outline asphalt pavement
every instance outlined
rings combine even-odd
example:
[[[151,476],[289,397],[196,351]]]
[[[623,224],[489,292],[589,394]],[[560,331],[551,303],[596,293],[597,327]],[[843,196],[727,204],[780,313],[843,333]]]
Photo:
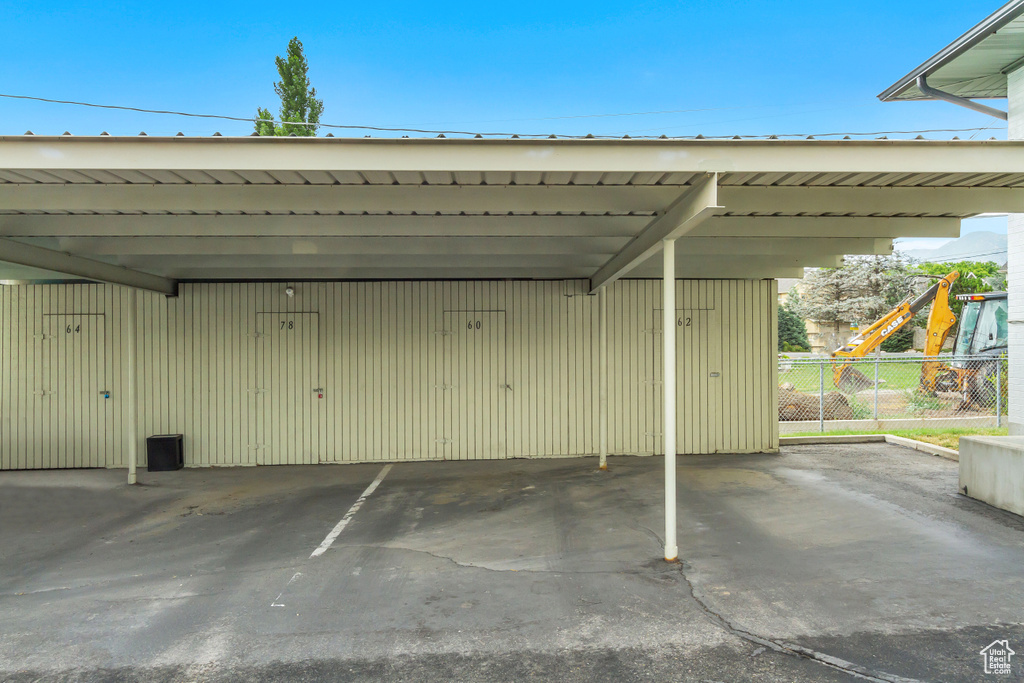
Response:
[[[599,472],[594,458],[498,461],[307,466],[140,472],[141,486],[126,487],[123,471],[4,472],[0,482],[0,680],[163,681],[223,680],[574,681],[967,681],[985,679],[980,649],[1000,638],[1024,654],[1024,520],[956,494],[956,464],[890,444],[787,447],[778,455],[680,457],[679,462],[679,563],[662,560],[662,459],[613,457],[608,472]],[[1024,675],[1023,662],[1013,659],[1014,680]]]

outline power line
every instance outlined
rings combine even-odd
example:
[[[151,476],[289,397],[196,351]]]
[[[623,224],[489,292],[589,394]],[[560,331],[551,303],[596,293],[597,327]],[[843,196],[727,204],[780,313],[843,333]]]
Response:
[[[347,125],[281,121],[256,117],[239,117],[224,115],[195,113],[170,110],[160,110],[118,105],[112,105],[18,95],[0,93],[0,97],[41,102],[144,113],[181,116],[197,118],[224,120],[252,123],[262,123],[285,124],[299,126],[316,126],[328,128],[370,130],[385,132],[413,132],[429,134],[450,134],[475,135],[467,131],[438,131],[409,128],[393,128],[359,125]],[[487,135],[512,135],[503,133]]]
[[[566,135],[496,132],[479,132],[456,130],[438,130],[415,128],[388,127],[352,124],[331,124],[282,121],[255,117],[245,117],[166,110],[151,109],[136,107],[85,102],[0,93],[3,98],[35,101],[39,102],[153,114],[168,115],[251,123],[272,123],[276,125],[315,126],[326,128],[398,133],[415,133],[437,135],[461,135],[477,137],[503,137],[589,139],[614,139],[627,138],[630,136],[592,135]],[[987,127],[934,129],[900,131],[848,132],[812,133],[762,135],[680,136],[670,138],[666,136],[638,136],[634,139],[761,139],[835,137],[840,136],[861,137],[891,135],[903,135],[948,132],[972,132],[992,129]]]
[[[1007,249],[1001,249],[997,250],[972,254],[957,254],[944,258],[944,260],[939,262],[945,263],[952,262],[952,260],[966,260],[986,256],[990,256],[1007,253]],[[900,251],[897,248],[896,251]]]

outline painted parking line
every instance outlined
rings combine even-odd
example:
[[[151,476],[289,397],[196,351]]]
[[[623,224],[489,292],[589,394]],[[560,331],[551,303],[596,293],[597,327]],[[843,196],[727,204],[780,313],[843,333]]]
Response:
[[[371,484],[366,489],[348,511],[345,515],[331,531],[320,545],[310,554],[310,559],[321,555],[328,550],[336,539],[345,528],[365,501],[375,490],[379,486],[390,470],[393,465],[390,464],[385,466]]]
[[[293,584],[298,578],[302,576],[302,572],[296,572],[288,582],[286,586],[284,591],[283,589],[271,604],[271,607],[285,607],[286,605],[279,602],[284,594],[285,590]]]

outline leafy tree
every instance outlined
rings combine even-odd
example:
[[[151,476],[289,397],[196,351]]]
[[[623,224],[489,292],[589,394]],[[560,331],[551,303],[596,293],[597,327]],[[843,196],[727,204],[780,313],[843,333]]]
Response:
[[[999,266],[993,262],[981,262],[963,261],[952,263],[922,263],[915,266],[915,270],[928,275],[942,277],[955,270],[959,272],[960,276],[951,288],[950,297],[950,306],[958,319],[964,303],[955,299],[956,295],[993,291],[993,287],[986,281],[1000,277]]]
[[[832,330],[826,341],[827,348],[835,348],[846,341],[841,329],[846,323],[870,324],[910,293],[915,275],[905,258],[897,254],[890,256],[847,256],[840,268],[821,268],[808,271],[800,287],[802,294],[797,314]]]
[[[778,308],[778,351],[806,351],[810,349],[810,343],[807,336],[806,326],[803,319],[786,304],[781,304]]]
[[[295,136],[315,136],[323,109],[323,101],[316,98],[316,90],[310,86],[308,75],[308,64],[304,55],[302,43],[295,37],[289,41],[286,58],[276,57],[276,66],[281,80],[274,83],[274,89],[281,101],[280,115],[279,120],[283,122],[308,123],[314,125],[291,125],[287,123],[276,124],[272,122],[273,116],[267,108],[257,108],[257,119],[264,119],[255,122],[255,130],[258,135]]]

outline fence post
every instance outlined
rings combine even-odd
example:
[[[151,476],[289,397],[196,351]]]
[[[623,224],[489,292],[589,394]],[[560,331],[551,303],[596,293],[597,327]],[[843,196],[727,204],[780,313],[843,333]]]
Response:
[[[879,356],[876,352],[875,361],[874,394],[874,409],[873,413],[874,419],[877,423],[878,417],[878,395],[879,373]],[[878,427],[876,423],[875,428]]]
[[[824,433],[824,359],[821,359],[819,366],[819,426],[820,432]]]
[[[1002,367],[1002,359],[1000,358],[997,363],[997,379],[996,386],[997,390],[996,394],[996,426],[997,428],[1001,427],[1002,397],[1002,385],[1001,381]]]

